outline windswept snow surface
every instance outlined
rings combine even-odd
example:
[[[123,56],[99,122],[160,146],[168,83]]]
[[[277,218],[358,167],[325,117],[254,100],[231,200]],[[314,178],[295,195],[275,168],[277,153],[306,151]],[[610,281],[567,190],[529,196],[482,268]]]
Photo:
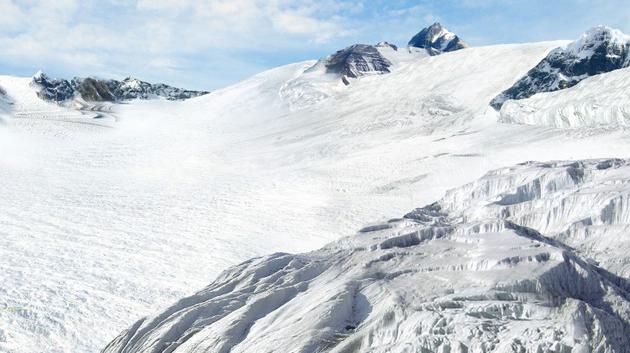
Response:
[[[333,243],[318,251],[300,255],[277,254],[248,261],[225,272],[211,285],[197,294],[181,300],[161,314],[138,321],[106,348],[104,353],[283,352],[565,352],[630,352],[630,281],[594,264],[596,260],[615,261],[621,257],[628,261],[628,230],[630,218],[627,212],[630,190],[630,162],[622,160],[599,160],[579,162],[533,163],[495,171],[471,184],[449,191],[440,202],[413,211],[402,218],[364,229],[358,234]],[[592,260],[582,256],[592,251],[591,244],[598,244]],[[622,271],[627,273],[630,267],[626,262]]]
[[[371,222],[389,219],[441,197],[446,190],[474,180],[489,170],[529,160],[596,158],[630,155],[630,144],[624,131],[594,130],[567,131],[543,127],[496,123],[498,115],[487,103],[543,58],[558,42],[474,48],[394,63],[391,74],[359,78],[347,87],[316,72],[303,73],[314,61],[290,65],[259,74],[239,84],[186,102],[151,101],[100,107],[94,112],[74,110],[39,101],[27,80],[0,76],[0,84],[12,101],[10,116],[0,130],[0,307],[0,351],[15,353],[48,352],[96,352],[139,318],[205,286],[224,269],[252,257],[281,251],[297,253],[316,249]],[[330,307],[329,315],[345,315],[358,322],[368,316],[360,299],[340,293],[339,306]],[[255,321],[307,287],[297,287],[264,299],[243,324]],[[295,279],[295,284],[326,270],[324,265],[307,266]],[[259,329],[237,325],[229,336],[236,344],[244,332]],[[286,255],[269,268],[276,269],[301,257]],[[554,260],[539,271],[563,261],[555,248],[548,249]],[[333,283],[321,289],[335,298],[338,288]],[[580,313],[597,316],[599,312],[586,305]],[[608,287],[610,281],[598,276],[596,282]],[[163,340],[181,339],[177,331]],[[504,248],[506,256],[521,252]],[[520,238],[511,231],[504,231],[516,241]],[[241,301],[216,309],[227,310]]]

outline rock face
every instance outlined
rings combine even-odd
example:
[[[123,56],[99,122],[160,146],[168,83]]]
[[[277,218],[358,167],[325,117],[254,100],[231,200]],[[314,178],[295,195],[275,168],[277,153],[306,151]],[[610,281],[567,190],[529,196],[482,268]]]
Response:
[[[558,48],[554,50],[525,76],[519,80],[511,87],[492,100],[491,105],[498,110],[506,100],[527,98],[537,93],[554,91],[571,87],[588,77],[630,66],[630,37],[617,30],[604,26],[600,26],[591,29],[585,33],[576,41],[571,43],[565,48]]]
[[[84,100],[89,101],[99,102],[108,101],[113,101],[120,100],[114,93],[110,91],[110,86],[107,81],[102,81],[91,78],[86,78],[81,80],[77,80],[75,90]]]
[[[367,75],[380,74],[389,73],[392,63],[383,56],[374,45],[356,44],[338,51],[332,55],[324,59],[323,58],[327,73],[334,73],[342,75],[342,77],[356,78]],[[343,81],[347,84],[348,81]]]
[[[77,98],[81,98],[89,102],[113,102],[137,99],[143,99],[162,98],[170,100],[181,100],[195,97],[209,93],[206,91],[194,91],[177,88],[163,84],[153,84],[132,78],[127,78],[121,81],[115,80],[102,80],[89,77],[87,78],[75,78],[71,80],[59,79],[52,79],[43,73],[39,71],[33,78],[33,84],[39,88],[38,96],[45,100],[57,102],[63,102]]]
[[[60,102],[72,99],[75,97],[77,83],[73,81],[69,81],[64,79],[52,79],[40,71],[33,76],[33,84],[37,85],[39,88],[38,96],[44,100]]]
[[[627,237],[630,226],[630,160],[590,160],[580,162],[527,163],[491,172],[477,181],[449,191],[439,202],[414,210],[401,218],[362,229],[358,234],[333,243],[318,251],[299,255],[277,254],[248,261],[225,272],[212,284],[197,294],[181,300],[160,314],[139,321],[104,348],[104,353],[283,352],[590,352],[621,353],[630,352],[630,261]]]
[[[411,39],[408,44],[410,47],[423,48],[432,55],[437,55],[445,52],[449,52],[467,48],[468,44],[461,40],[458,36],[444,28],[441,24],[436,22],[430,26],[425,28]]]

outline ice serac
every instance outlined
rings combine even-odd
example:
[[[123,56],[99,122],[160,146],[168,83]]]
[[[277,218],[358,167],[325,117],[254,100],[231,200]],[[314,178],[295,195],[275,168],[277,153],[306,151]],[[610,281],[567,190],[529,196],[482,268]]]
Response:
[[[436,22],[430,26],[423,29],[410,40],[408,44],[410,47],[423,48],[432,55],[437,55],[445,52],[449,52],[467,48],[468,44],[466,43],[456,35],[443,27],[440,23]]]
[[[131,100],[136,99],[146,99],[161,98],[169,100],[183,100],[203,95],[210,92],[204,91],[195,91],[178,88],[159,83],[155,84],[150,83],[129,77],[121,81],[115,80],[103,80],[90,77],[84,78],[76,77],[72,80],[60,79],[52,79],[40,71],[33,76],[33,84],[39,89],[38,96],[42,99],[55,102],[64,102],[79,98],[89,102],[114,102]]]
[[[604,26],[598,26],[587,31],[582,37],[563,48],[558,48],[549,53],[542,61],[511,87],[492,100],[491,104],[495,109],[499,109],[505,101],[512,99],[522,99],[530,97],[537,93],[554,91],[571,87],[588,77],[630,66],[630,37],[615,29]]]
[[[104,348],[104,353],[283,352],[585,352],[620,353],[630,352],[630,295],[628,244],[630,177],[630,161],[612,159],[541,163],[531,162],[491,172],[474,182],[449,191],[442,200],[380,225],[367,227],[354,236],[344,238],[317,251],[301,255],[278,254],[251,260],[226,271],[212,284],[197,294],[181,300],[162,313],[139,321]]]

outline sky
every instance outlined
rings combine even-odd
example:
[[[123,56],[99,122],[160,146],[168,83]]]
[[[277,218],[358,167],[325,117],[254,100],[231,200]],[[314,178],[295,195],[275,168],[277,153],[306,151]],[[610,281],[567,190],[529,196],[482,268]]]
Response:
[[[0,74],[30,76],[40,69],[53,77],[94,76],[104,78],[122,78],[130,76],[153,82],[162,82],[186,88],[211,90],[227,86],[267,69],[298,61],[317,59],[354,43],[374,43],[384,40],[404,46],[413,35],[437,20],[472,46],[578,38],[586,29],[603,23],[630,34],[630,7],[627,0],[370,0],[48,0],[0,0]]]

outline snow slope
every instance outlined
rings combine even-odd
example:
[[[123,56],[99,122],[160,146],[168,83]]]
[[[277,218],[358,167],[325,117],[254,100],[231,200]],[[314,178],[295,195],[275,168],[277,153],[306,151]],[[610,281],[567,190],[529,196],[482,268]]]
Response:
[[[630,37],[617,30],[604,26],[600,26],[589,29],[577,40],[566,45],[555,49],[539,63],[513,85],[492,100],[490,104],[498,110],[508,99],[522,99],[530,97],[537,93],[561,90],[575,85],[586,78],[608,72],[628,67],[630,63]]]
[[[627,230],[630,225],[627,210],[630,180],[630,160],[598,160],[579,162],[532,163],[494,171],[471,184],[449,191],[440,202],[415,210],[404,217],[362,230],[359,234],[340,240],[314,252],[300,255],[277,254],[248,261],[224,272],[213,284],[194,295],[181,300],[158,315],[139,321],[110,344],[104,353],[273,352],[630,352],[630,285],[628,264],[623,265],[626,276],[620,277],[584,257],[595,243],[604,251],[592,253],[595,259],[607,261],[629,260]],[[611,255],[604,247],[619,248]],[[583,237],[586,233],[599,239],[595,241]]]
[[[316,249],[371,222],[384,221],[441,197],[446,190],[477,179],[491,169],[535,159],[603,158],[629,155],[630,149],[624,131],[587,129],[577,131],[497,123],[498,115],[487,103],[560,44],[556,42],[471,48],[415,60],[387,58],[393,62],[391,74],[361,77],[348,86],[319,72],[305,72],[314,64],[313,60],[264,72],[236,85],[184,102],[150,101],[104,107],[105,115],[39,102],[25,79],[0,77],[0,84],[15,103],[0,136],[0,256],[0,351],[13,353],[48,352],[96,352],[133,322],[206,285],[224,269],[252,257],[277,252],[299,253]],[[596,280],[608,287],[606,279]]]
[[[630,125],[630,69],[626,68],[612,72],[589,77],[571,88],[549,93],[539,93],[527,99],[507,101],[501,109],[500,114],[500,120],[509,123],[540,125],[563,128],[598,127],[616,128]]]

